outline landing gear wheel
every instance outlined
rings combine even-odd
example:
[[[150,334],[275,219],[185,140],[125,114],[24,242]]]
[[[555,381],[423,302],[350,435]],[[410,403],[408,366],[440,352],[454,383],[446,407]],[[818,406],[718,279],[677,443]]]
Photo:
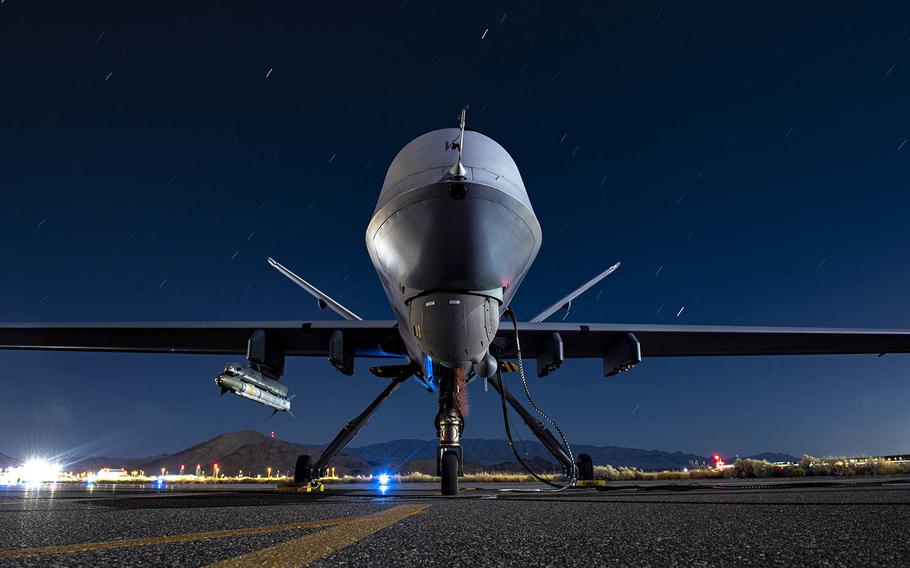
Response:
[[[445,496],[453,496],[458,495],[458,475],[459,457],[457,452],[453,450],[445,450],[442,457],[441,464],[441,493]]]
[[[579,477],[583,481],[594,481],[594,469],[592,457],[590,454],[584,453],[578,454],[578,461],[577,465]]]
[[[294,478],[294,482],[298,484],[307,483],[311,481],[311,460],[310,456],[305,454],[299,456],[296,463]]]

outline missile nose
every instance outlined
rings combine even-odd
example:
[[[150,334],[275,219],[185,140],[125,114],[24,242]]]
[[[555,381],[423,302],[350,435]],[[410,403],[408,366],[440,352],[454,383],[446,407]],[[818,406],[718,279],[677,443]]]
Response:
[[[231,376],[223,373],[218,375],[214,378],[214,382],[223,389],[233,390],[237,387],[239,382]]]

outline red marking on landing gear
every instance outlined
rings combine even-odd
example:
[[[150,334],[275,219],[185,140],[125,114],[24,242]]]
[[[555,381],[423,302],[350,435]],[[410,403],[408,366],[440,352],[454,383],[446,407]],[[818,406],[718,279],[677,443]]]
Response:
[[[455,370],[455,378],[458,391],[457,401],[458,399],[458,407],[463,417],[469,415],[469,407],[467,385],[465,375],[465,371],[462,367]]]

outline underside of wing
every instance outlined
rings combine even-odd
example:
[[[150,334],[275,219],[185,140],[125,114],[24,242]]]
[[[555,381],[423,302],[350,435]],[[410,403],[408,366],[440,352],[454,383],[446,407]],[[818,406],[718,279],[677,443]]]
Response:
[[[310,322],[288,321],[267,321],[263,322],[172,322],[150,323],[21,323],[0,325],[0,349],[58,350],[122,352],[218,354],[244,354],[257,359],[281,372],[284,356],[323,356],[343,367],[343,372],[353,369],[353,357],[403,357],[405,352],[395,321],[316,321]]]
[[[538,374],[545,375],[557,368],[564,358],[604,357],[604,371],[608,376],[636,364],[643,357],[689,356],[852,354],[910,353],[910,330],[832,329],[820,328],[636,325],[630,324],[571,324],[523,323],[518,325],[522,356],[538,359]],[[497,338],[503,356],[513,357],[517,354],[514,329],[504,325]]]

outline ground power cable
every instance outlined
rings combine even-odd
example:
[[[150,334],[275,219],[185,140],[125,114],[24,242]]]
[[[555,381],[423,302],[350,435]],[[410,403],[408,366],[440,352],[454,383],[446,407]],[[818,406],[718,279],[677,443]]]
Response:
[[[540,482],[550,486],[557,490],[563,489],[563,487],[557,484],[543,478],[528,465],[520,455],[513,442],[506,400],[506,388],[502,376],[501,369],[497,369],[497,377],[500,383],[500,396],[501,400],[504,426],[507,441],[514,456],[520,465],[532,476]],[[538,489],[524,490],[536,492],[541,490]]]
[[[570,461],[571,469],[566,471],[566,482],[562,486],[545,480],[532,470],[519,455],[512,439],[509,423],[506,404],[506,388],[499,365],[497,360],[497,373],[501,388],[501,399],[507,440],[514,455],[520,464],[536,479],[554,488],[550,490],[543,490],[539,489],[530,491],[562,491],[574,486],[577,481],[577,468],[571,447],[565,435],[556,423],[536,405],[532,397],[528,386],[524,370],[517,319],[511,308],[507,308],[505,313],[511,318],[515,335],[515,342],[520,378],[526,396],[530,405],[558,434]]]

